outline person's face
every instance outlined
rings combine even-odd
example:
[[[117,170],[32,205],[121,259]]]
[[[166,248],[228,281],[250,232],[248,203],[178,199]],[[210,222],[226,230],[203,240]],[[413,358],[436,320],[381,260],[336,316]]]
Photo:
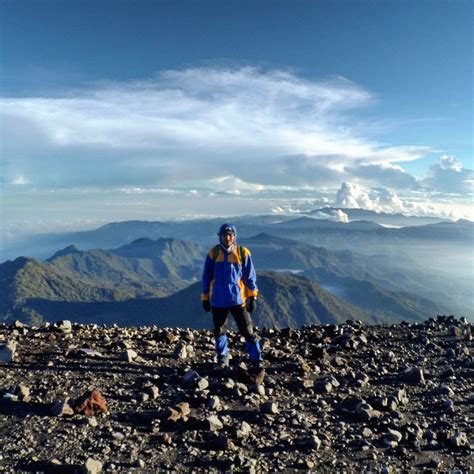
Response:
[[[230,232],[226,232],[220,236],[221,242],[224,247],[228,248],[234,243],[235,239],[235,237],[233,233],[229,231]]]

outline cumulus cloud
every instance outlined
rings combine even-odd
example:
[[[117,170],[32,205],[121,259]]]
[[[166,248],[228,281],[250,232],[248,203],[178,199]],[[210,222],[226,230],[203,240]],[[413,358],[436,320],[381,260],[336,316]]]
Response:
[[[357,184],[352,183],[348,182],[343,182],[340,188],[337,192],[335,204],[337,206],[349,208],[360,208],[372,210],[373,208],[373,202],[368,193],[363,187]]]
[[[315,218],[322,219],[332,220],[336,222],[348,223],[349,222],[349,218],[347,214],[340,209],[332,209],[330,213],[319,211],[315,213],[312,213],[311,216]]]
[[[463,164],[453,156],[449,155],[443,155],[430,167],[426,176],[421,183],[430,190],[448,193],[462,194],[474,192],[474,171],[463,167]]]
[[[340,207],[365,209],[380,212],[396,213],[397,212],[412,214],[414,209],[413,204],[400,198],[394,191],[381,187],[372,189],[368,189],[356,183],[344,182],[336,193],[335,206]]]
[[[362,180],[366,183],[374,185],[383,185],[398,189],[418,189],[420,186],[415,177],[406,172],[401,166],[388,163],[363,164],[363,163],[356,166],[350,166],[346,168],[347,173]]]
[[[344,182],[336,194],[333,205],[335,207],[339,207],[354,208],[372,210],[376,212],[397,213],[401,213],[408,216],[424,216],[445,218],[451,220],[456,220],[460,218],[465,218],[473,220],[472,205],[467,204],[462,200],[455,200],[445,197],[436,196],[432,193],[428,191],[413,191],[409,196],[403,197],[392,190],[383,187],[371,188],[367,188],[357,183]]]
[[[367,177],[380,184],[396,177],[398,183],[408,187],[413,184],[412,178],[400,168],[396,168],[392,163],[418,159],[426,153],[427,147],[381,145],[352,126],[355,114],[372,103],[373,98],[371,92],[344,78],[337,77],[322,81],[310,81],[288,71],[244,67],[235,69],[217,68],[197,68],[161,72],[149,80],[123,83],[112,82],[89,85],[81,90],[63,91],[60,96],[44,97],[2,98],[0,102],[3,124],[3,146],[11,160],[7,170],[12,181],[20,168],[40,184],[85,185],[126,185],[135,186],[176,183],[188,180],[202,180],[233,176],[246,182],[270,185],[335,185],[354,176]]]

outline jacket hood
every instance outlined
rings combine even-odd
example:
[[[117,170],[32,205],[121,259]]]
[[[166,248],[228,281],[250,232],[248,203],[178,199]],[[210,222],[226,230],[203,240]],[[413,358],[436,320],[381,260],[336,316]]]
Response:
[[[237,238],[237,230],[235,225],[230,223],[225,223],[220,226],[217,236],[218,234],[219,238],[224,232],[225,230],[229,228],[232,229],[236,240]]]

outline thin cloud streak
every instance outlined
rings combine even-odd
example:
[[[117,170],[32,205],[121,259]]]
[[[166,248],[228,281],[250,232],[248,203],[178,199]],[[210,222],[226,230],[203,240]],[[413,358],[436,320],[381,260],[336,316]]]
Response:
[[[48,166],[54,169],[55,182],[63,180],[71,184],[69,151],[73,152],[75,162],[84,160],[83,176],[77,173],[78,183],[84,185],[88,176],[94,175],[94,161],[109,167],[116,167],[113,184],[118,184],[121,175],[124,184],[139,186],[150,181],[177,183],[194,177],[198,179],[217,178],[233,174],[247,182],[283,185],[285,178],[292,178],[297,185],[320,185],[322,175],[330,180],[328,184],[338,184],[361,166],[388,166],[392,163],[419,159],[429,151],[429,147],[398,146],[382,145],[355,130],[353,114],[372,104],[375,96],[342,76],[317,82],[304,79],[288,71],[264,71],[257,68],[243,67],[239,69],[201,68],[162,72],[151,80],[128,83],[113,82],[98,84],[85,90],[65,92],[59,97],[2,98],[0,103],[5,131],[6,150],[11,150],[11,163],[8,169],[11,175],[21,173],[31,182],[28,172],[40,183],[48,184]],[[33,136],[35,154],[42,157],[43,173],[28,155],[32,148],[31,140],[9,140],[9,131],[15,138]],[[92,183],[107,185],[107,172]],[[295,170],[292,160],[296,155],[303,158]],[[406,179],[399,181],[410,187],[414,183]],[[131,157],[124,167],[124,155]],[[249,165],[258,178],[253,178]]]

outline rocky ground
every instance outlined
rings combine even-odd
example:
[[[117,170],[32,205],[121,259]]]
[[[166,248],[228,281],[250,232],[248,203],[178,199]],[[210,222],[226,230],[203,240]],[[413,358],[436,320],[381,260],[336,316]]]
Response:
[[[341,325],[312,326],[301,329],[262,329],[260,333],[265,347],[267,368],[264,378],[248,369],[241,339],[233,332],[230,339],[234,357],[228,370],[216,371],[213,366],[213,339],[210,331],[174,330],[154,327],[126,328],[60,323],[38,327],[0,324],[0,381],[0,472],[25,471],[71,472],[80,469],[91,472],[107,471],[206,470],[267,471],[286,470],[398,472],[405,469],[435,471],[470,470],[473,463],[473,325],[464,320],[441,316],[419,324],[365,326],[354,320]]]

